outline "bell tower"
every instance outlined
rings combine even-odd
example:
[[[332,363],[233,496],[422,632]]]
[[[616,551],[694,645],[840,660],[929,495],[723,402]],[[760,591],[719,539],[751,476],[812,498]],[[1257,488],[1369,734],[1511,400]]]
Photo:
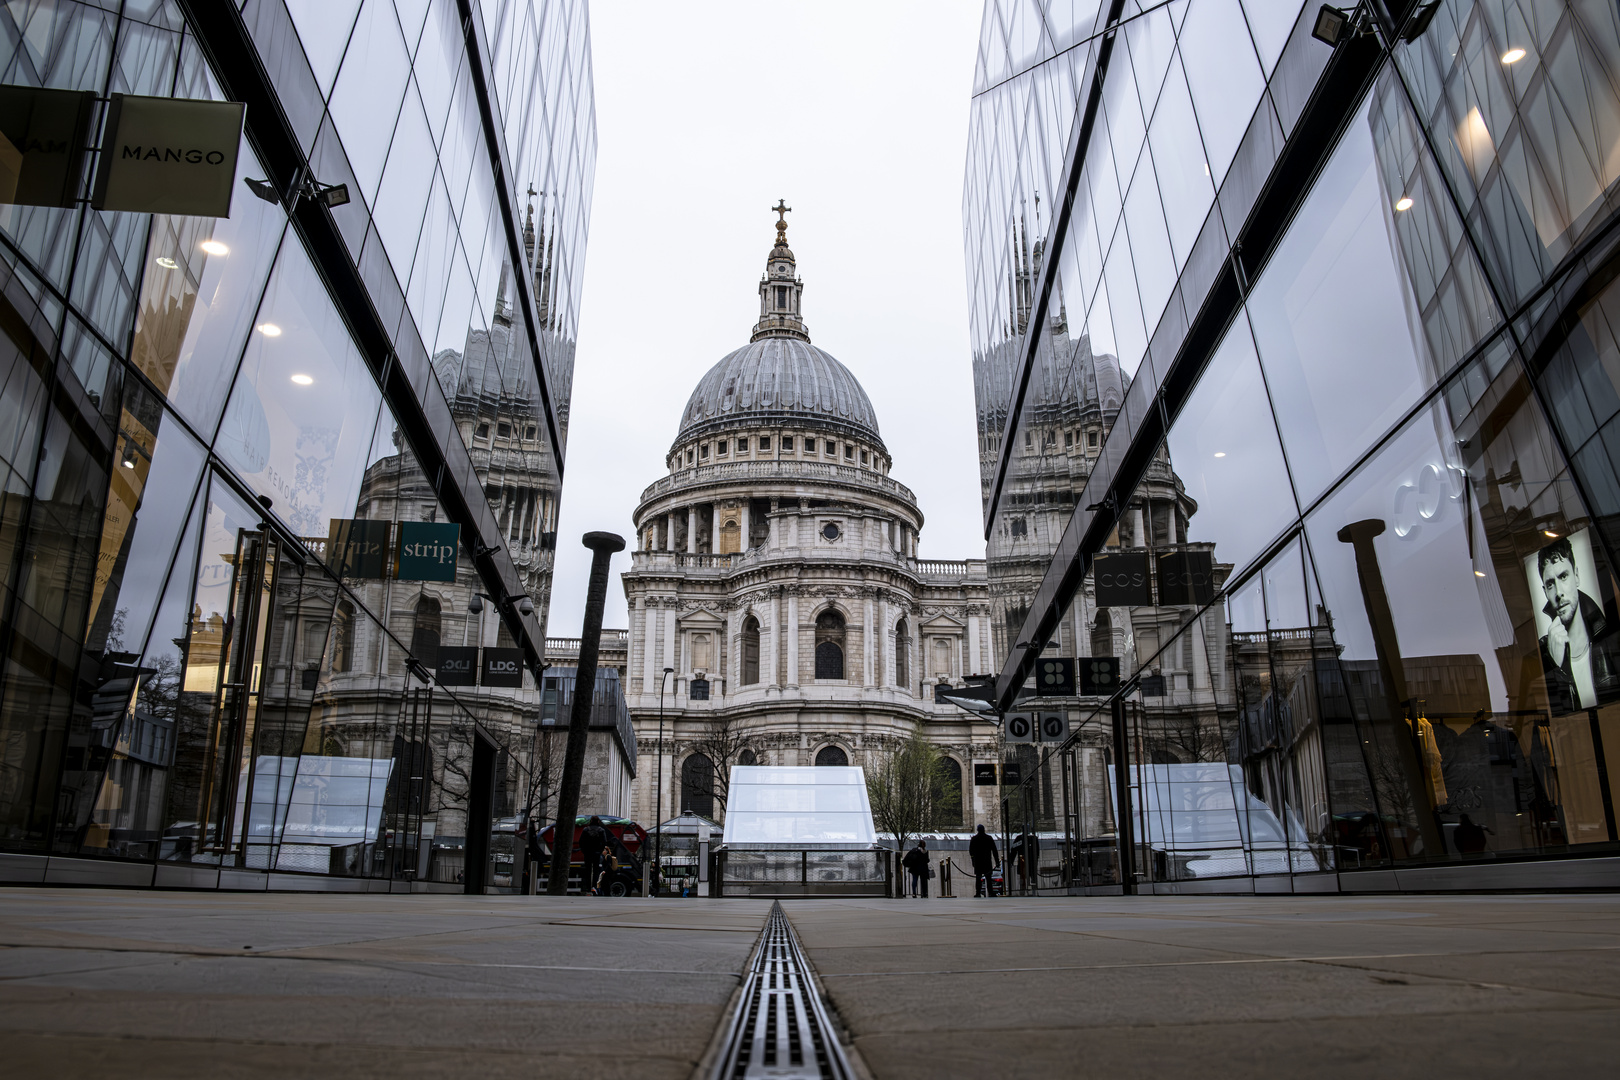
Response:
[[[803,283],[796,275],[795,258],[787,243],[785,214],[792,210],[780,199],[777,207],[770,208],[778,214],[776,241],[767,259],[767,265],[759,286],[761,304],[759,321],[753,329],[751,342],[770,337],[789,337],[809,343],[810,338],[801,314]]]

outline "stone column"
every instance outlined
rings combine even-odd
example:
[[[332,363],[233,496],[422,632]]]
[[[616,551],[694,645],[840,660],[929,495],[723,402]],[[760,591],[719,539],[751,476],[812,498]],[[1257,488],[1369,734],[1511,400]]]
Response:
[[[1131,519],[1133,531],[1133,547],[1147,547],[1147,539],[1144,532],[1144,521],[1142,505],[1138,504],[1131,507]]]
[[[771,687],[780,685],[778,671],[781,639],[782,635],[780,623],[781,609],[777,593],[773,589],[765,605],[765,619],[761,620],[760,663],[760,685]]]
[[[719,554],[720,532],[720,513],[718,503],[711,502],[710,507],[710,522],[711,526],[710,537],[710,553]]]
[[[967,617],[968,651],[968,659],[972,674],[982,674],[979,633],[980,617],[971,610]]]
[[[657,693],[657,680],[661,665],[658,664],[656,652],[657,612],[650,597],[643,597],[641,601],[642,609],[642,660],[643,694],[651,696]]]
[[[744,554],[750,549],[750,500],[746,497],[741,500],[739,524],[741,534],[740,541],[740,549]]]
[[[769,534],[768,544],[774,550],[780,547],[778,512],[780,507],[779,500],[773,498],[770,503]]]
[[[695,554],[697,550],[696,540],[697,536],[697,516],[696,505],[687,506],[686,514],[687,524],[687,533],[686,550],[688,554]]]
[[[874,606],[872,597],[869,593],[863,600],[863,686],[868,689],[874,688],[875,644]]]
[[[787,598],[787,620],[784,632],[786,659],[786,687],[796,689],[799,684],[799,639],[798,616],[798,596],[796,590],[790,589]]]
[[[881,656],[879,686],[886,687],[894,685],[896,676],[894,660],[894,649],[890,644],[888,635],[892,620],[890,600],[886,592],[882,597],[879,607],[880,621],[878,630],[883,646]]]
[[[672,509],[664,514],[665,524],[665,532],[662,550],[667,551],[674,551],[674,513]]]
[[[675,598],[665,598],[662,616],[664,649],[660,675],[663,667],[675,667],[676,618],[677,614]],[[679,668],[676,675],[671,677],[671,685],[666,695],[666,702],[672,704],[678,696],[676,692],[677,686],[685,684],[679,677]]]

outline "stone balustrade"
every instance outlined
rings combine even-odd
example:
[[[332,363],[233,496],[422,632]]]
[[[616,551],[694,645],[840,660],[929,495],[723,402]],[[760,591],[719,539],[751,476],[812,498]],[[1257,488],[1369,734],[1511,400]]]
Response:
[[[657,497],[688,488],[731,481],[788,480],[806,480],[849,484],[883,492],[914,504],[915,497],[909,488],[888,476],[870,469],[827,462],[784,460],[759,461],[737,461],[684,468],[649,485],[640,496],[643,504]]]

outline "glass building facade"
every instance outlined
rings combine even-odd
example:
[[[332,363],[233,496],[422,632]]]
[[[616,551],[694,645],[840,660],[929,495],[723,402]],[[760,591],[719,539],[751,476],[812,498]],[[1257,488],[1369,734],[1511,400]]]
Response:
[[[1614,5],[1572,0],[1367,0],[1332,45],[1311,34],[1320,8],[1293,0],[990,0],[985,9],[972,104],[964,213],[998,705],[1012,710],[1043,656],[1119,657],[1119,681],[1064,701],[1072,734],[1060,745],[1007,747],[1020,784],[1003,789],[1015,824],[1046,836],[1036,886],[1119,888],[1122,862],[1141,891],[1290,891],[1611,886],[1620,883],[1620,843],[1612,784],[1620,764],[1620,118],[1620,18]],[[1130,818],[1119,821],[1117,785],[1130,790]]]
[[[249,888],[450,889],[513,886],[522,851],[508,817],[545,802],[539,688],[595,146],[589,27],[584,0],[184,0],[13,3],[0,12],[0,83],[95,92],[99,119],[113,93],[247,103],[230,216],[209,218],[5,205],[0,213],[0,879]],[[309,197],[310,183],[347,186],[346,206]],[[80,189],[89,194],[99,165],[92,153]]]

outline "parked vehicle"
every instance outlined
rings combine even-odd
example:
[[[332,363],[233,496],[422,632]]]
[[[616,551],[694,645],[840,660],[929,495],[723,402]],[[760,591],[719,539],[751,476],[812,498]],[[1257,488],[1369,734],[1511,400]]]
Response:
[[[597,815],[612,837],[611,851],[617,862],[616,870],[606,887],[607,896],[641,895],[642,869],[641,852],[645,850],[648,834],[641,826],[626,818]],[[583,872],[583,855],[579,847],[579,838],[592,815],[582,814],[576,817],[570,863],[572,877]],[[538,856],[541,875],[549,874],[549,857],[554,848],[555,824],[541,831],[538,838],[543,849]],[[590,892],[589,883],[582,883],[580,892]]]

